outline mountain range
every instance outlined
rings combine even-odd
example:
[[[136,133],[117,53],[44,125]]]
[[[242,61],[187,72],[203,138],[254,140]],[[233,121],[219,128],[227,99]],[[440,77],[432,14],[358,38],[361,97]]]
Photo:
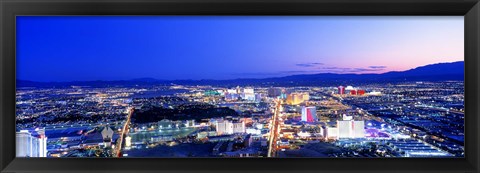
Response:
[[[308,74],[294,75],[282,77],[278,77],[257,79],[249,79],[211,80],[162,80],[151,78],[141,78],[129,80],[105,81],[85,81],[63,82],[39,82],[23,80],[17,80],[17,87],[68,87],[73,85],[99,87],[121,86],[133,86],[154,85],[163,84],[167,85],[171,84],[190,85],[204,85],[227,86],[249,85],[262,86],[329,86],[333,85],[362,84],[375,82],[377,83],[386,82],[390,83],[395,82],[420,81],[445,81],[449,80],[464,81],[464,61],[457,61],[459,62],[439,63],[422,66],[404,71],[395,71],[378,74],[340,74],[330,73]]]

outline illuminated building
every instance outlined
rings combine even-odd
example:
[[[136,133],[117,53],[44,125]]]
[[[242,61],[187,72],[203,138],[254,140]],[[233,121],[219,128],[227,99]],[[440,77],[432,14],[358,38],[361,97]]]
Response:
[[[365,126],[364,121],[344,120],[340,121],[337,121],[338,133],[338,138],[364,138],[365,136],[364,128]]]
[[[338,94],[345,94],[345,87],[341,86],[339,86],[338,89]]]
[[[302,93],[302,97],[303,101],[307,101],[311,98],[310,97],[308,93],[304,93],[303,95]]]
[[[218,135],[227,134],[231,134],[233,133],[233,129],[230,127],[231,125],[228,120],[224,120],[220,121],[217,121],[216,124],[216,130]]]
[[[45,134],[45,129],[38,129],[38,128],[34,131],[36,131],[38,135],[37,140],[38,143],[39,157],[47,157],[47,138]]]
[[[243,88],[243,93],[247,93],[252,94],[254,93],[254,89],[252,88],[245,88],[244,90]]]
[[[337,139],[338,137],[338,128],[330,127],[326,127],[326,132],[325,137],[326,135],[327,139]]]
[[[287,94],[286,103],[292,105],[294,104],[294,101],[295,97],[294,99],[295,95],[293,94],[289,94],[288,96]]]
[[[246,132],[245,128],[245,124],[242,120],[241,122],[234,122],[230,123],[232,124],[232,132],[235,133],[244,133]]]
[[[220,120],[222,121],[217,121],[216,126],[216,130],[218,135],[227,134],[242,133],[246,133],[245,124],[243,121],[239,122],[231,122],[227,120]]]
[[[249,101],[255,101],[255,97],[256,98],[254,93],[243,93],[242,98]]]
[[[260,93],[256,93],[258,94],[255,94],[255,100],[256,102],[260,102],[262,99],[262,95]]]
[[[22,131],[16,133],[16,156],[19,157],[47,157],[47,148],[46,150],[47,142],[47,138],[45,135],[45,130],[43,129],[37,129],[32,133],[31,133],[27,130],[20,130]]]
[[[353,138],[364,138],[365,136],[365,122],[363,121],[352,121]]]
[[[228,89],[227,92],[229,94],[237,94],[237,90],[233,89]]]
[[[33,138],[29,132],[25,130],[23,130],[19,132],[16,132],[16,156],[19,157],[32,157],[33,155],[33,141],[32,137]]]
[[[226,100],[237,100],[239,96],[239,92],[235,89],[228,89],[226,93],[224,95]]]
[[[241,121],[242,122],[231,122],[227,120],[220,120],[222,121],[217,121],[215,129],[216,129],[218,135],[228,134],[241,133],[245,133],[245,122]]]
[[[365,90],[357,90],[357,95],[364,95],[365,94]]]
[[[129,136],[125,137],[125,147],[131,147],[131,138],[132,137]]]
[[[338,137],[341,138],[350,138],[351,134],[351,124],[350,126],[351,121],[337,121],[338,133]]]
[[[251,101],[255,101],[255,96],[254,89],[252,88],[245,88],[244,90],[243,88],[242,99],[243,99]]]
[[[365,90],[353,89],[355,90],[350,90],[350,94],[353,95],[364,95],[365,94]]]
[[[106,147],[112,146],[111,145],[111,143],[113,139],[113,133],[114,133],[113,131],[110,127],[106,126],[101,132],[105,148]]]
[[[353,90],[354,90],[356,89],[352,86],[347,86],[345,89],[347,92]]]
[[[302,121],[309,122],[313,122],[317,121],[316,110],[317,109],[313,106],[311,107],[302,107],[302,118],[301,116]]]
[[[239,94],[241,93],[241,89],[238,85],[236,88],[236,93]]]
[[[357,95],[357,90],[350,90],[350,94],[353,95]]]
[[[382,93],[377,91],[374,91],[367,93],[367,95],[376,96],[380,96],[381,94]]]
[[[326,134],[324,127],[322,127],[318,130],[320,130],[320,132],[316,134],[319,134],[324,137],[326,137],[325,132]]]
[[[309,100],[309,94],[307,93],[292,93],[287,96],[287,101],[286,99],[287,104],[293,105],[297,105]]]
[[[321,128],[322,136],[325,138],[329,137],[328,136],[328,127],[326,126],[321,126]]]

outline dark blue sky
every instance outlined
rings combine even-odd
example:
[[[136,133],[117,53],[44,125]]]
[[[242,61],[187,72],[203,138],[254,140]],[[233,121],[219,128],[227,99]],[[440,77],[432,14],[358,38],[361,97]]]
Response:
[[[330,72],[337,73],[378,73],[396,70],[405,70],[419,66],[433,63],[459,61],[463,60],[463,17],[301,17],[272,17],[166,16],[79,16],[75,17],[45,16],[19,16],[17,20],[17,79],[39,81],[117,80],[150,77],[160,79],[212,79],[257,78],[302,74]]]

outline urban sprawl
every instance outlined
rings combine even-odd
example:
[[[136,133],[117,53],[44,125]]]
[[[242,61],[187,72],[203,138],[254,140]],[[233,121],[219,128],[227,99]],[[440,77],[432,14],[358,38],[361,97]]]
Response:
[[[464,81],[443,81],[441,82],[414,82],[370,84],[359,86],[354,85],[319,87],[269,87],[247,86],[228,87],[179,85],[151,85],[95,87],[86,86],[18,88],[16,96],[16,157],[282,157],[464,157]]]

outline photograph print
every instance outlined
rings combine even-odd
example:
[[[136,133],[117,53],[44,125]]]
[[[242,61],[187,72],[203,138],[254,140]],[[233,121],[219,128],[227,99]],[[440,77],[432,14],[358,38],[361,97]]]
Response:
[[[364,158],[464,158],[464,16],[190,16],[16,16],[16,157],[45,157],[181,158]]]

